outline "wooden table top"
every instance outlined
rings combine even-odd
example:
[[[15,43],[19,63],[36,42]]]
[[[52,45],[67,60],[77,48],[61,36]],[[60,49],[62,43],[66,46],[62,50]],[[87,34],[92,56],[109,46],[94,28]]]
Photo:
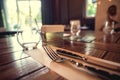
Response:
[[[67,59],[77,61],[75,62],[80,63],[84,66],[80,67],[79,67],[73,64],[69,61],[66,61],[59,63],[56,62],[51,60],[41,45],[42,44],[41,41],[37,49],[26,51],[26,53],[39,62],[43,64],[51,69],[62,76],[69,80],[107,80],[119,80],[120,78],[120,57],[119,59],[120,53],[120,44],[119,46],[120,41],[120,37],[119,33],[117,34],[110,35],[106,35],[102,33],[95,33],[92,31],[88,31],[86,30],[81,32],[79,37],[73,40],[70,40],[70,36],[65,36],[61,37],[61,33],[48,33],[46,34],[48,45],[55,51],[59,49],[62,50],[84,57],[88,60],[86,61],[68,57],[62,55],[58,55],[60,56]],[[63,34],[65,35],[69,33],[67,32]],[[101,75],[102,72],[102,77]]]
[[[102,33],[96,34],[92,31],[85,31],[81,33],[80,36],[81,37],[78,37],[78,40],[79,40],[79,39],[83,39],[82,40],[82,41],[78,41],[77,40],[77,39],[76,39],[72,41],[70,40],[69,36],[67,37],[63,37],[61,38],[57,36],[59,35],[50,34],[48,32],[47,36],[48,44],[53,45],[60,48],[66,49],[72,51],[79,52],[79,53],[95,57],[100,58],[111,61],[115,62],[120,63],[120,58],[119,60],[120,52],[120,44],[119,46],[120,39],[120,35],[118,34],[110,35],[106,35]],[[112,55],[112,56],[116,56],[114,57],[110,57]],[[84,41],[83,40],[87,40],[86,41],[86,42]],[[106,56],[110,56],[108,57]]]
[[[50,69],[42,64],[39,63],[35,60],[25,53],[23,52],[23,48],[19,45],[17,41],[16,36],[10,36],[8,37],[9,36],[1,38],[0,39],[0,80],[67,80],[61,76]]]

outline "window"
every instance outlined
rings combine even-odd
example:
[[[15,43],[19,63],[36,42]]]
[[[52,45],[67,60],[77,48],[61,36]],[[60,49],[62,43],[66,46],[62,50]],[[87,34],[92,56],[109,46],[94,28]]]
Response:
[[[9,26],[5,27],[9,30],[13,30],[17,29],[18,25],[18,20],[21,27],[23,27],[32,26],[32,27],[37,24],[35,24],[35,18],[40,26],[41,24],[41,19],[42,21],[41,16],[41,0],[5,0],[4,3],[6,20],[6,24]],[[19,21],[18,18],[18,14],[19,16]],[[18,13],[19,11],[19,15]]]
[[[96,10],[97,4],[95,0],[86,0],[86,17],[89,17],[87,18],[91,17],[95,17],[96,13]]]

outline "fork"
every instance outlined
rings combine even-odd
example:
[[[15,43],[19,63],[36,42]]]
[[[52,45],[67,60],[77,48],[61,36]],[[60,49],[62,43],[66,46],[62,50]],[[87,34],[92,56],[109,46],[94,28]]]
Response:
[[[56,62],[62,62],[66,59],[59,57],[61,56],[57,56],[59,55],[48,45],[43,45],[43,47],[45,51],[50,58],[51,59]]]
[[[65,58],[60,57],[49,45],[45,44],[44,43],[43,47],[48,56],[54,61],[56,62],[60,62],[69,61],[73,64],[78,66],[82,66],[82,63],[79,63],[73,60],[72,60]]]

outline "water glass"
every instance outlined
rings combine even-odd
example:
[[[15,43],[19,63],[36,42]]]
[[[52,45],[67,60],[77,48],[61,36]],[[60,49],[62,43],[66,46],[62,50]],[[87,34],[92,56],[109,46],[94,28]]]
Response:
[[[70,21],[71,29],[71,34],[75,36],[78,36],[80,32],[80,21],[78,20],[72,20]]]
[[[17,40],[18,42],[21,45],[21,47],[23,47],[24,50],[33,49],[37,48],[37,46],[40,40],[40,35],[39,32],[33,28],[31,28],[32,27],[26,26],[26,27],[24,27],[23,29],[21,29],[23,32],[22,33],[19,33],[19,32],[17,33]],[[18,31],[20,31],[18,30]]]
[[[105,24],[105,28],[104,26],[103,32],[106,34],[113,34],[114,33],[114,29],[115,23],[114,22],[110,22],[106,21]]]

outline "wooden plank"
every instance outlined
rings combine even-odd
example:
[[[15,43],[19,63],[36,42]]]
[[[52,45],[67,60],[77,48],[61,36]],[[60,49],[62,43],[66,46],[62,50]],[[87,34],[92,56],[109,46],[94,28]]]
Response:
[[[62,45],[62,42],[61,44],[57,41],[58,42],[54,41],[53,41],[48,44],[55,45],[53,46],[64,48],[70,50],[76,51],[80,51],[81,49],[84,50],[86,48],[92,48],[105,51],[110,51],[118,53],[120,52],[119,48],[120,50],[120,45],[119,45],[112,43],[107,43],[97,42],[89,43],[77,42],[73,42],[66,40],[64,40]],[[68,48],[68,46],[69,46],[69,47]]]
[[[94,48],[99,49],[101,49],[107,51],[118,53],[120,53],[120,49],[119,51],[120,48],[120,45],[116,44],[108,43],[109,44],[105,43],[95,43],[94,46]]]
[[[24,49],[15,48],[11,47],[11,48],[0,49],[0,55],[10,54],[11,53],[21,51]]]
[[[0,56],[0,66],[2,66],[13,62],[17,60],[23,59],[29,57],[27,54],[23,53],[23,51],[20,51],[12,53],[3,55]]]
[[[13,47],[17,49],[19,48],[22,49],[20,45],[18,43],[16,37],[11,37],[13,38],[3,38],[1,39],[0,37],[0,51],[1,49],[12,48]]]
[[[110,52],[108,52],[104,58],[104,59],[115,62],[120,63],[120,53]]]
[[[0,38],[0,43],[8,41],[7,39],[9,38]]]
[[[29,58],[24,59],[16,61],[7,65],[1,66],[0,67],[0,76],[1,74],[0,80],[12,80],[19,79],[27,75],[31,74],[35,71],[37,71],[45,67],[41,64],[36,62],[36,61],[29,57]]]
[[[119,45],[120,43],[120,37],[117,42]]]
[[[13,38],[0,38],[0,76],[1,74],[0,80],[12,80],[17,79],[17,80],[19,79],[24,80],[28,79],[26,80],[31,80],[35,79],[37,80],[41,78],[41,79],[46,80],[46,79],[51,80],[56,80],[61,79],[59,80],[65,79],[54,72],[53,73],[53,70],[51,74],[51,70],[45,67],[41,64],[36,62],[36,61],[31,58],[26,54],[22,52],[22,48],[21,47],[17,42],[15,37],[11,37]],[[51,79],[47,79],[50,78],[51,75],[52,76]]]
[[[120,36],[118,35],[106,35],[102,34],[104,35],[99,36],[99,38],[96,38],[95,42],[108,43],[116,43]]]
[[[97,49],[89,49],[91,50],[87,50],[85,53],[84,51],[85,55],[87,55],[99,58],[103,58],[103,57],[107,52],[103,50]]]
[[[14,36],[10,37],[8,37],[0,38],[0,43],[5,42],[12,41],[10,40],[15,40],[16,37]]]

